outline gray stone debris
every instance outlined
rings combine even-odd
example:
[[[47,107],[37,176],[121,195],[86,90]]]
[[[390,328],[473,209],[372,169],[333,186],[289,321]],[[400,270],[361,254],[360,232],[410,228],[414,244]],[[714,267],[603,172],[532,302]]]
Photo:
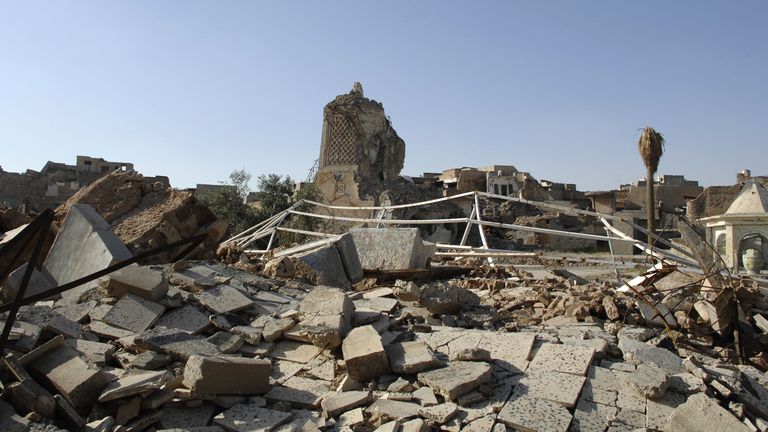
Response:
[[[342,350],[347,372],[351,378],[357,381],[366,381],[391,371],[390,364],[378,333],[373,327],[369,325],[370,326],[358,327],[349,332],[342,345]]]
[[[485,363],[477,362],[470,362],[457,361],[449,363],[447,367],[439,369],[418,373],[418,380],[429,386],[438,394],[449,400],[455,400],[460,396],[488,382],[491,377],[491,366]]]
[[[427,344],[420,341],[413,341],[411,342],[393,343],[384,347],[392,369],[395,373],[406,374],[411,374],[438,367],[440,364]]]
[[[186,363],[182,383],[194,393],[214,395],[223,394],[262,394],[270,389],[269,378],[272,364],[267,360],[231,357],[207,357],[193,354]]]
[[[624,375],[624,382],[631,388],[643,396],[650,399],[656,399],[663,396],[669,385],[669,380],[667,374],[660,368],[652,364],[645,363],[639,365],[635,371]]]
[[[108,296],[117,297],[121,297],[126,294],[130,293],[152,301],[158,301],[166,296],[169,287],[168,282],[162,272],[148,267],[143,267],[136,265],[132,265],[117,271],[109,275],[104,282],[102,282]]]
[[[300,307],[301,320],[300,324],[302,332],[306,334],[307,339],[317,346],[332,348],[338,347],[351,328],[351,323],[354,312],[354,305],[347,295],[339,289],[321,286],[312,290],[302,301]]]
[[[350,231],[357,249],[361,264],[364,269],[397,270],[402,269],[424,268],[436,251],[434,243],[424,242],[421,238],[420,231],[416,228],[355,228]]]

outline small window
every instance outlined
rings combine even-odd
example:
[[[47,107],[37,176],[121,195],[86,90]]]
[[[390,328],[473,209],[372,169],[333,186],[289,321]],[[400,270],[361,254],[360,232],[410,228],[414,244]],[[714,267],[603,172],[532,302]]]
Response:
[[[508,194],[508,189],[507,185],[501,185],[501,195],[507,196]]]
[[[101,172],[104,173],[108,173],[109,171],[109,167],[107,166],[102,166],[101,168]]]
[[[92,163],[92,161],[86,160],[84,161],[84,165],[90,166]]]
[[[494,184],[494,194],[498,195],[499,193],[499,186],[498,184]]]

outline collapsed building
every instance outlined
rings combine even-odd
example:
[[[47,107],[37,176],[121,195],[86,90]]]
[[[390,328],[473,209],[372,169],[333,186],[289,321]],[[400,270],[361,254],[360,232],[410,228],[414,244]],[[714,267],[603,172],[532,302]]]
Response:
[[[176,191],[132,173],[114,172],[82,190],[53,212],[47,212],[0,237],[0,269],[9,274],[1,288],[0,431],[188,431],[192,432],[313,431],[625,431],[768,430],[768,296],[768,281],[760,275],[733,276],[701,239],[695,225],[680,224],[681,244],[658,238],[669,250],[655,250],[617,228],[621,221],[641,233],[643,228],[614,215],[572,205],[568,188],[538,183],[551,199],[539,201],[519,196],[526,176],[500,166],[472,177],[489,189],[443,194],[444,185],[419,192],[423,183],[399,178],[398,155],[380,156],[380,152],[400,148],[391,126],[357,85],[343,103],[360,110],[376,111],[375,137],[364,154],[355,143],[349,164],[322,164],[318,185],[335,198],[326,203],[300,202],[216,246],[226,227],[187,191]],[[643,251],[642,256],[544,254],[495,248],[502,230],[621,244]],[[314,217],[334,224],[309,230],[283,224],[294,217]],[[747,190],[734,206],[742,217],[765,198]],[[603,225],[604,236],[576,230],[576,221],[589,218]],[[302,234],[312,241],[282,245],[277,241],[283,233]],[[539,223],[556,214],[571,230]],[[197,260],[215,250],[221,260]],[[444,231],[418,228],[438,224]]]

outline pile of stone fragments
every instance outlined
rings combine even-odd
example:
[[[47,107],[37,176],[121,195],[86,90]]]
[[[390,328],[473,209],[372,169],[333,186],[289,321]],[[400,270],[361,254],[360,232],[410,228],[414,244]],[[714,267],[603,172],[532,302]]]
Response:
[[[645,316],[634,297],[616,290],[613,284],[588,280],[566,271],[522,271],[510,266],[478,267],[468,276],[445,280],[381,282],[359,280],[364,270],[345,258],[342,273],[359,275],[343,287],[311,284],[305,278],[265,276],[215,262],[186,261],[150,266],[131,265],[98,280],[20,309],[1,366],[0,431],[15,431],[250,431],[605,431],[642,430],[683,431],[768,431],[768,374],[728,359],[733,350],[719,348],[703,323],[669,309],[678,325],[654,326],[657,316]],[[41,269],[34,270],[28,293],[39,292],[101,269],[132,255],[95,211],[85,204],[72,206]],[[21,272],[17,270],[2,287],[6,302],[14,298]],[[302,259],[276,259],[284,267]],[[762,303],[755,299],[751,312],[759,311]],[[763,321],[755,325],[766,332]]]

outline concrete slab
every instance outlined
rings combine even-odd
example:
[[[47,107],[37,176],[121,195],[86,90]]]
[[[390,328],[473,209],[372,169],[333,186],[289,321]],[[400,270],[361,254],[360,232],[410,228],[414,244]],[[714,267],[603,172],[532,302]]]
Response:
[[[217,407],[209,403],[204,403],[200,406],[191,408],[180,406],[169,406],[163,407],[160,411],[160,419],[158,423],[159,427],[165,429],[173,429],[171,428],[186,429],[200,427],[206,427],[212,418]]]
[[[686,401],[686,397],[682,395],[670,392],[668,392],[661,397],[655,400],[649,399],[646,400],[646,421],[645,428],[655,430],[664,430],[667,426],[672,415],[677,408]]]
[[[321,402],[321,406],[323,410],[323,415],[328,418],[335,417],[339,414],[366,404],[371,400],[371,393],[368,391],[347,391],[349,392],[331,393],[325,396]]]
[[[640,395],[647,398],[654,399],[661,397],[666,391],[669,385],[669,380],[667,374],[660,368],[651,363],[639,364],[636,370],[623,376],[623,380],[629,388],[633,389]]]
[[[585,376],[594,358],[594,348],[545,343],[536,354],[529,366],[529,370],[542,372],[553,371],[568,373],[581,376]]]
[[[350,282],[346,274],[338,249],[333,245],[329,244],[313,250],[296,255],[294,258],[304,265],[310,268],[313,273],[312,281],[318,285],[331,286],[346,289],[350,287]]]
[[[447,367],[439,369],[418,373],[418,380],[431,387],[435,393],[442,395],[445,399],[455,400],[460,396],[472,390],[489,381],[491,377],[491,366],[485,363],[477,362],[470,362],[457,361],[453,362],[449,362]]]
[[[252,304],[252,300],[233,287],[228,285],[219,285],[195,294],[194,297],[205,307],[217,313],[230,313],[249,308]]]
[[[343,266],[347,278],[351,283],[355,283],[363,279],[363,270],[354,240],[351,234],[348,233],[341,236],[334,244],[337,250]]]
[[[669,374],[673,374],[685,372],[682,363],[682,359],[671,351],[663,348],[659,348],[649,344],[628,338],[619,337],[619,348],[623,351],[624,360],[633,364],[638,365],[642,363],[652,363],[659,367]]]
[[[224,331],[220,331],[210,336],[206,340],[217,346],[222,353],[227,353],[229,354],[237,352],[241,349],[244,344],[243,338],[237,335]]]
[[[47,270],[39,271],[33,267],[32,273],[25,293],[25,297],[32,296],[56,287],[58,285],[55,279],[51,276]],[[4,302],[10,302],[16,298],[23,276],[29,264],[25,263],[9,274],[2,288],[2,298]]]
[[[155,323],[155,327],[165,327],[171,329],[179,329],[194,334],[201,333],[210,327],[210,323],[207,315],[200,311],[192,305],[185,305],[179,308],[164,312]]]
[[[618,409],[614,406],[603,405],[584,399],[579,399],[574,412],[572,421],[569,431],[592,432],[604,432],[610,424],[610,420],[616,416]]]
[[[146,299],[130,294],[125,294],[110,310],[104,317],[103,321],[111,325],[137,333],[149,329],[165,310],[164,306]]]
[[[402,374],[411,374],[420,372],[440,366],[440,363],[434,355],[426,343],[419,341],[413,341],[411,342],[393,343],[384,347],[392,369],[395,373]]]
[[[328,385],[324,382],[319,380],[315,380],[294,376],[284,382],[282,386],[275,386],[264,395],[265,399],[275,402],[280,401],[290,403],[292,406],[301,408],[314,409],[319,406],[322,398],[329,390]]]
[[[252,432],[261,431],[270,432],[282,424],[287,422],[293,417],[293,413],[267,409],[259,406],[257,402],[250,402],[246,403],[241,403],[229,409],[214,417],[214,423],[232,432]]]
[[[200,336],[191,334],[181,330],[173,329],[160,328],[150,330],[137,335],[135,339],[135,343],[143,348],[171,355],[175,358],[186,360],[191,356],[196,354],[203,355],[215,355],[219,353],[218,347]]]
[[[270,387],[269,380],[271,368],[271,364],[268,360],[233,357],[210,357],[193,355],[188,360],[185,366],[182,384],[196,394],[212,395],[221,394],[260,394],[268,391]]]
[[[571,414],[565,407],[558,403],[529,397],[519,397],[517,398],[511,398],[504,406],[498,414],[497,420],[508,426],[521,431],[540,431],[563,432],[567,431],[572,418]]]
[[[107,223],[91,206],[83,204],[76,204],[71,206],[53,243],[44,263],[44,267],[59,286],[73,281],[105,268],[120,261],[129,259],[133,256],[128,249],[112,231]],[[74,302],[86,291],[98,286],[98,281],[93,281],[62,293],[63,298],[70,299]]]
[[[159,389],[167,380],[168,376],[166,371],[143,371],[130,374],[107,385],[101,393],[97,400],[102,403],[135,395],[151,390]]]
[[[92,321],[88,327],[89,331],[95,334],[103,339],[107,339],[114,340],[131,336],[135,333],[132,331],[113,326],[104,322],[100,321]]]
[[[344,292],[335,288],[323,286],[318,286],[305,296],[300,305],[300,312],[302,319],[300,326],[301,330],[312,343],[318,346],[333,348],[339,346],[351,327],[351,322],[354,315],[354,304]]]
[[[540,372],[530,373],[523,377],[514,389],[513,396],[520,397],[533,397],[559,403],[568,408],[573,408],[576,404],[586,378],[575,375],[559,372],[549,371],[547,372]]]
[[[363,382],[387,373],[391,370],[388,358],[381,343],[380,337],[377,331],[371,326],[364,326],[353,329],[344,340],[342,346],[343,357],[346,365],[348,375],[356,381]]]
[[[419,402],[423,406],[430,406],[438,404],[434,391],[429,387],[425,386],[418,389],[412,393],[413,398]]]
[[[424,242],[421,237],[420,232],[417,228],[355,228],[350,231],[357,249],[361,264],[364,269],[390,269],[388,270],[419,268],[425,268],[428,261],[433,257],[436,250],[434,244]]]
[[[70,402],[80,414],[88,413],[107,383],[107,378],[99,369],[87,363],[84,359],[80,357],[78,352],[68,346],[64,345],[29,363],[28,368],[36,374],[43,377],[53,388]]]
[[[97,365],[103,366],[111,359],[116,350],[115,346],[111,344],[96,342],[80,339],[67,339],[65,342],[66,345],[76,350],[89,360],[93,362]]]
[[[415,403],[398,401],[385,399],[376,399],[365,411],[371,414],[378,414],[388,418],[404,420],[409,418],[418,417],[421,406]]]
[[[110,274],[103,283],[104,288],[106,289],[107,295],[114,297],[121,297],[126,294],[130,293],[152,301],[158,301],[165,297],[169,287],[168,282],[162,272],[145,266],[131,265]]]
[[[275,347],[271,355],[272,358],[286,360],[298,363],[307,363],[319,353],[323,349],[310,344],[291,341],[281,341],[275,345]]]

